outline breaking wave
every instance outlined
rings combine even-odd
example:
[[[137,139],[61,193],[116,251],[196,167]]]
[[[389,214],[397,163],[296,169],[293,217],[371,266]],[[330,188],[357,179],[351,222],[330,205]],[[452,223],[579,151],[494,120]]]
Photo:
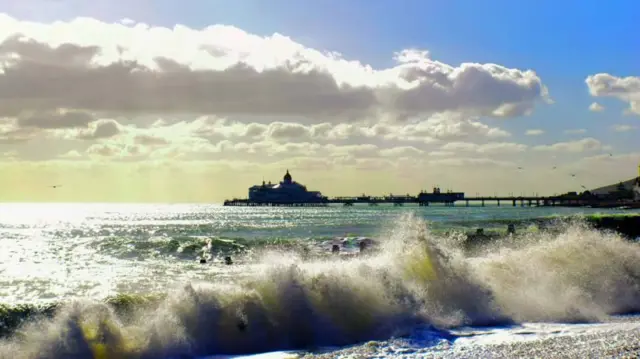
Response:
[[[445,331],[452,327],[543,321],[568,322],[600,321],[614,314],[640,311],[640,246],[615,234],[596,231],[576,223],[559,232],[538,232],[491,243],[469,255],[456,236],[443,237],[432,234],[424,221],[408,214],[384,235],[378,248],[365,255],[347,259],[330,258],[306,260],[295,252],[280,250],[261,254],[257,270],[233,281],[185,284],[183,288],[156,296],[121,296],[106,302],[74,301],[38,310],[31,307],[0,307],[0,323],[11,335],[0,343],[0,358],[149,358],[194,357],[216,354],[237,354],[289,349],[311,349],[326,346],[337,346],[404,335],[418,325],[430,325]]]

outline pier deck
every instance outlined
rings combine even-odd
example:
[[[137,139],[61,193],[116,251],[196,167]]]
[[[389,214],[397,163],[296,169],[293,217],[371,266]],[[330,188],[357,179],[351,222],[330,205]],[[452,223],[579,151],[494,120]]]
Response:
[[[396,206],[401,206],[405,204],[416,204],[419,206],[428,206],[431,204],[443,204],[446,206],[453,206],[458,202],[463,202],[465,207],[473,203],[484,206],[490,203],[494,203],[498,206],[509,205],[514,207],[519,206],[589,206],[603,208],[610,208],[628,205],[617,201],[605,201],[594,199],[570,198],[559,196],[479,196],[472,197],[457,196],[447,196],[443,195],[437,198],[424,199],[419,196],[356,196],[326,197],[322,201],[312,202],[253,202],[246,199],[239,199],[225,200],[224,206],[274,206],[297,207],[321,207],[333,204],[341,204],[347,206],[351,206],[355,204],[365,204],[373,206],[380,204],[392,204]]]

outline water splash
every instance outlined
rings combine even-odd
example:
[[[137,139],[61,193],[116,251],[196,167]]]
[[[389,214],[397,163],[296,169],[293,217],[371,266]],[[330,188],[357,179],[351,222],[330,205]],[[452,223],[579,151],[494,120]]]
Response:
[[[558,233],[539,232],[489,245],[472,256],[465,252],[456,237],[443,238],[432,234],[423,221],[411,215],[405,215],[383,237],[379,251],[351,259],[306,259],[288,250],[262,253],[256,270],[232,281],[220,281],[204,284],[189,284],[168,294],[152,306],[130,306],[128,311],[118,311],[111,305],[89,301],[77,301],[60,306],[51,318],[33,319],[0,345],[0,358],[125,358],[192,357],[216,354],[234,354],[342,345],[406,334],[417,325],[432,325],[442,329],[462,326],[517,322],[556,321],[593,321],[606,318],[610,314],[640,310],[640,246],[614,234],[597,232],[573,223]]]

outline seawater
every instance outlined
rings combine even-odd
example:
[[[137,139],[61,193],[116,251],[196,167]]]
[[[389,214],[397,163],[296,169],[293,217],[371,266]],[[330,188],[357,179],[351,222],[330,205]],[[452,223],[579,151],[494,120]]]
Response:
[[[457,328],[532,323],[564,323],[608,321],[612,315],[640,311],[640,247],[616,235],[595,232],[576,222],[553,234],[530,227],[529,218],[616,212],[585,209],[510,207],[412,207],[246,208],[211,205],[5,204],[0,206],[0,301],[5,323],[15,324],[16,314],[23,323],[0,343],[0,358],[162,358],[251,353],[290,349],[311,350],[407,336],[418,328],[426,328],[440,340],[448,340]],[[517,223],[522,236],[492,244],[479,253],[468,254],[461,248],[458,231],[505,227],[507,223]],[[377,240],[380,248],[369,255],[345,259],[318,255],[335,236],[368,236]],[[105,298],[129,294],[126,311],[103,303]],[[26,306],[55,304],[55,311],[20,310]],[[220,259],[228,254],[234,257],[235,265],[225,266]],[[146,302],[138,299],[156,296]]]

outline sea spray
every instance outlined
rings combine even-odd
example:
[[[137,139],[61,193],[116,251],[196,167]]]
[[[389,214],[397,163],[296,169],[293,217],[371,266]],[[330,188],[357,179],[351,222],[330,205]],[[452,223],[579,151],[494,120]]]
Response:
[[[512,239],[470,256],[463,251],[456,238],[444,238],[434,235],[422,220],[412,215],[405,215],[399,219],[396,226],[381,234],[379,251],[354,259],[327,258],[308,260],[290,251],[274,251],[262,253],[258,262],[241,278],[227,278],[208,283],[190,283],[170,293],[156,305],[118,313],[111,305],[86,301],[77,301],[61,306],[51,319],[34,320],[22,327],[14,337],[0,344],[0,358],[88,358],[92,357],[143,358],[193,357],[215,354],[251,353],[276,350],[342,345],[406,334],[417,325],[434,325],[443,329],[460,326],[529,321],[580,321],[601,319],[612,313],[640,310],[640,250],[637,244],[610,233],[603,234],[574,224],[559,233],[540,232]]]
[[[502,312],[517,321],[583,321],[604,319],[608,314],[640,311],[640,246],[613,233],[605,233],[592,230],[583,224],[571,223],[566,229],[558,234],[543,233],[526,236],[501,247],[492,246],[492,251],[478,257],[467,259],[478,281],[492,290],[497,305]]]

